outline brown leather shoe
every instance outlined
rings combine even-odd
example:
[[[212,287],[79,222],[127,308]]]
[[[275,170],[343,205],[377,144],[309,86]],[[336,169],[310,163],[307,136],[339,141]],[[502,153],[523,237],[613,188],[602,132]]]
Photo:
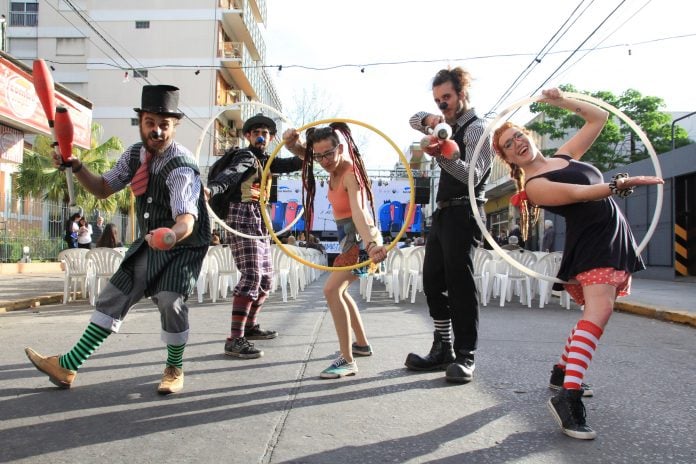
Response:
[[[48,375],[50,381],[57,386],[65,389],[70,388],[76,376],[77,372],[72,370],[66,369],[60,366],[59,361],[59,356],[45,357],[28,347],[25,350],[26,355],[38,370]]]
[[[158,393],[163,394],[167,394],[176,393],[182,390],[184,385],[184,374],[183,369],[168,365],[165,369],[162,380],[157,389]]]

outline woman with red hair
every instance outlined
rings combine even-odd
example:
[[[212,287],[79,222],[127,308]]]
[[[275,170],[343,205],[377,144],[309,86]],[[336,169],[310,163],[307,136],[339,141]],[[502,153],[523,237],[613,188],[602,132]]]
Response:
[[[505,123],[493,133],[493,149],[508,166],[519,193],[513,197],[521,212],[521,227],[525,239],[530,223],[538,217],[539,207],[562,216],[566,219],[566,237],[563,256],[558,278],[567,282],[564,286],[577,303],[585,306],[582,316],[571,332],[559,361],[553,368],[549,387],[559,392],[548,403],[550,410],[566,435],[580,439],[594,439],[596,432],[586,424],[584,407],[581,397],[593,395],[583,381],[598,342],[611,315],[616,297],[627,295],[630,289],[631,274],[645,268],[629,226],[613,197],[628,197],[636,186],[664,183],[662,179],[651,176],[632,177],[627,174],[618,174],[609,182],[605,182],[601,172],[592,165],[579,161],[598,137],[609,117],[606,111],[590,103],[567,98],[557,89],[543,90],[541,102],[570,110],[585,120],[583,127],[548,158],[541,153],[525,129],[509,122]]]

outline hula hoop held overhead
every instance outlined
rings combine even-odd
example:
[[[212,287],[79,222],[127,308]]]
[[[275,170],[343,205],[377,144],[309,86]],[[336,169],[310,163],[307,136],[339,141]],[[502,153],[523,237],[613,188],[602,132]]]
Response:
[[[297,261],[305,265],[319,270],[332,271],[348,271],[362,267],[372,263],[370,259],[350,266],[343,266],[331,267],[313,263],[302,258],[291,251],[279,240],[278,236],[281,232],[275,233],[272,228],[272,224],[270,219],[266,210],[266,197],[264,193],[266,186],[266,180],[270,171],[270,165],[272,161],[284,145],[284,141],[281,140],[280,144],[273,151],[263,171],[261,183],[261,214],[273,240],[281,249],[285,253]],[[334,122],[339,122],[358,125],[368,129],[381,136],[398,153],[401,160],[405,167],[410,185],[409,206],[406,217],[410,218],[414,214],[415,208],[415,187],[412,170],[407,159],[403,153],[393,141],[385,134],[376,128],[366,123],[351,119],[337,118],[320,120],[306,124],[296,130],[301,133],[312,127],[323,125],[327,125]],[[406,231],[409,221],[404,221],[404,225],[391,243],[385,247],[388,252],[395,246]]]
[[[650,155],[656,177],[662,177],[661,169],[657,155],[649,139],[636,123],[620,110],[601,100],[588,95],[577,93],[563,92],[564,97],[587,102],[594,104],[614,114],[625,123],[637,134]],[[554,277],[541,274],[523,265],[514,259],[500,247],[487,230],[485,225],[477,213],[473,215],[484,237],[499,256],[516,269],[532,277],[554,283],[564,284],[569,283]],[[543,96],[534,96],[517,101],[502,111],[487,127],[476,146],[470,163],[474,166],[479,156],[483,144],[507,115],[518,108],[541,100]],[[651,223],[645,236],[638,246],[637,255],[642,252],[651,238],[656,228],[661,212],[663,200],[663,184],[656,184],[657,190],[656,204]],[[472,210],[477,212],[477,206],[475,201],[473,176],[470,176],[468,184],[468,189]]]
[[[235,110],[239,109],[243,106],[251,106],[269,110],[276,114],[283,122],[290,123],[290,120],[282,113],[271,106],[260,102],[248,101],[250,102],[240,102],[224,107],[215,115],[209,120],[203,128],[194,153],[195,159],[200,166],[200,152],[207,132],[220,115],[226,111]],[[259,236],[246,234],[231,227],[222,219],[218,217],[207,202],[205,203],[211,218],[224,229],[240,237],[250,239],[270,239],[270,235]],[[277,233],[282,234],[292,229],[299,221],[303,215],[297,215],[285,228]],[[270,158],[269,165],[273,158]]]

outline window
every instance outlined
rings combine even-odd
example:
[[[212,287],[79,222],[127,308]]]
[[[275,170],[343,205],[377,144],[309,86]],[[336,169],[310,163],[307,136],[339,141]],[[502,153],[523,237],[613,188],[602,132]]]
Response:
[[[136,29],[149,29],[150,27],[150,21],[136,21],[135,24]]]
[[[131,126],[138,126],[139,124],[139,118],[131,118]]]
[[[136,78],[147,78],[148,76],[148,70],[146,69],[134,69],[133,72],[133,77]]]
[[[10,26],[21,27],[36,27],[38,24],[38,3],[34,2],[11,2],[10,9]]]

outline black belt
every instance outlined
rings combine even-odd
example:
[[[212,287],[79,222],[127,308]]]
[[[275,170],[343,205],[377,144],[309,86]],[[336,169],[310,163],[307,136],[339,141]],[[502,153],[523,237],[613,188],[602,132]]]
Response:
[[[443,209],[448,207],[461,206],[469,205],[470,204],[470,200],[466,198],[462,199],[453,199],[449,200],[439,201],[436,202],[438,210],[439,209]]]

